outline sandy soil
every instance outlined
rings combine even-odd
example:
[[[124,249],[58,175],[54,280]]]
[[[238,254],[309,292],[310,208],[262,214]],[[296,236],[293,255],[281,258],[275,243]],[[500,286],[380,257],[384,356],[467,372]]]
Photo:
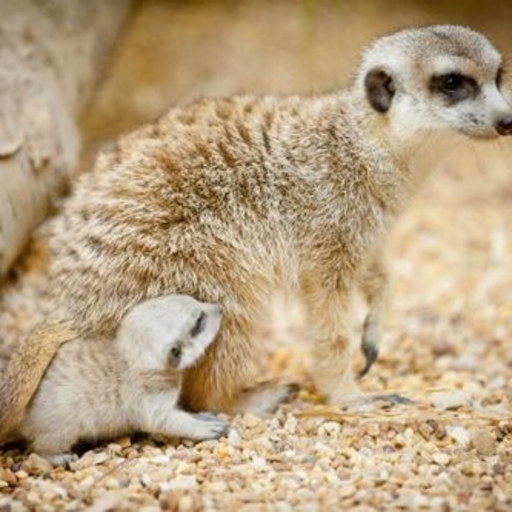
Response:
[[[68,470],[50,468],[46,461],[13,448],[0,454],[0,510],[160,510],[382,510],[512,510],[512,144],[502,142],[486,146],[474,145],[453,153],[434,173],[392,233],[389,250],[394,279],[393,296],[381,358],[362,385],[367,391],[397,391],[416,400],[413,407],[348,410],[323,406],[310,383],[307,345],[281,345],[276,351],[270,370],[300,381],[302,388],[296,400],[265,420],[249,415],[234,418],[230,436],[216,443],[160,443],[146,439],[121,439],[88,451]],[[505,2],[482,7],[482,2],[467,2],[462,13],[454,2],[433,7],[431,2],[343,2],[304,0],[300,2],[140,2],[122,38],[117,55],[83,122],[87,154],[143,120],[151,119],[171,105],[189,101],[199,96],[224,95],[240,92],[315,92],[337,88],[349,78],[360,48],[375,35],[406,25],[441,21],[469,23],[482,30],[512,55],[509,33],[512,7]],[[10,346],[38,320],[28,313],[45,289],[45,256],[35,244],[16,270],[0,302],[0,355],[8,355]]]

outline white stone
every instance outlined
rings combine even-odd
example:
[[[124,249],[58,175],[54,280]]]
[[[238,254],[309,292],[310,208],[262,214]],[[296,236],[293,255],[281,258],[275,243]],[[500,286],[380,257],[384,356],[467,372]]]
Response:
[[[448,436],[450,437],[459,444],[463,447],[467,448],[471,441],[471,435],[470,431],[463,427],[455,426],[448,426],[446,429]]]
[[[230,446],[235,447],[235,448],[240,446],[241,442],[241,437],[238,431],[234,428],[233,428],[229,430],[228,438],[228,442]]]

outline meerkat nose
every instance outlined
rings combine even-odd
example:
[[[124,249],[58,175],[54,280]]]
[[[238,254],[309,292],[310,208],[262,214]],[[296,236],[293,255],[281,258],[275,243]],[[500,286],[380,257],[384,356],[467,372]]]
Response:
[[[496,124],[496,128],[497,132],[501,135],[512,135],[512,115],[507,115],[499,120]]]

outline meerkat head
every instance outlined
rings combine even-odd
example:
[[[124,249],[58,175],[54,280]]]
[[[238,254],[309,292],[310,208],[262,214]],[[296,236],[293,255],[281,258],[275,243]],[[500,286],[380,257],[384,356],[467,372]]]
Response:
[[[193,366],[217,336],[221,322],[221,307],[217,304],[200,302],[189,296],[181,295],[171,295],[145,301],[131,309],[121,322],[116,339],[117,349],[133,368],[144,371],[165,371],[169,369],[182,370]]]
[[[373,110],[388,121],[392,137],[396,137],[401,142],[409,141],[428,132],[454,132],[476,139],[489,139],[504,135],[512,135],[512,111],[509,94],[504,89],[502,81],[504,71],[501,54],[484,36],[466,27],[445,25],[404,30],[376,40],[364,53],[360,70],[356,82],[357,89],[362,92]]]

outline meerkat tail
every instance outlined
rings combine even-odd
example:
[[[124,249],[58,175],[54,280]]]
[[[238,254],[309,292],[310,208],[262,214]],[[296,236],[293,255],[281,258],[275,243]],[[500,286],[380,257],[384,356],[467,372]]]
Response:
[[[36,391],[45,372],[56,353],[59,346],[77,337],[77,334],[70,321],[58,321],[60,322],[45,323],[35,328],[29,336],[17,347],[10,360],[0,382],[0,444],[6,442],[22,416],[28,404]]]

